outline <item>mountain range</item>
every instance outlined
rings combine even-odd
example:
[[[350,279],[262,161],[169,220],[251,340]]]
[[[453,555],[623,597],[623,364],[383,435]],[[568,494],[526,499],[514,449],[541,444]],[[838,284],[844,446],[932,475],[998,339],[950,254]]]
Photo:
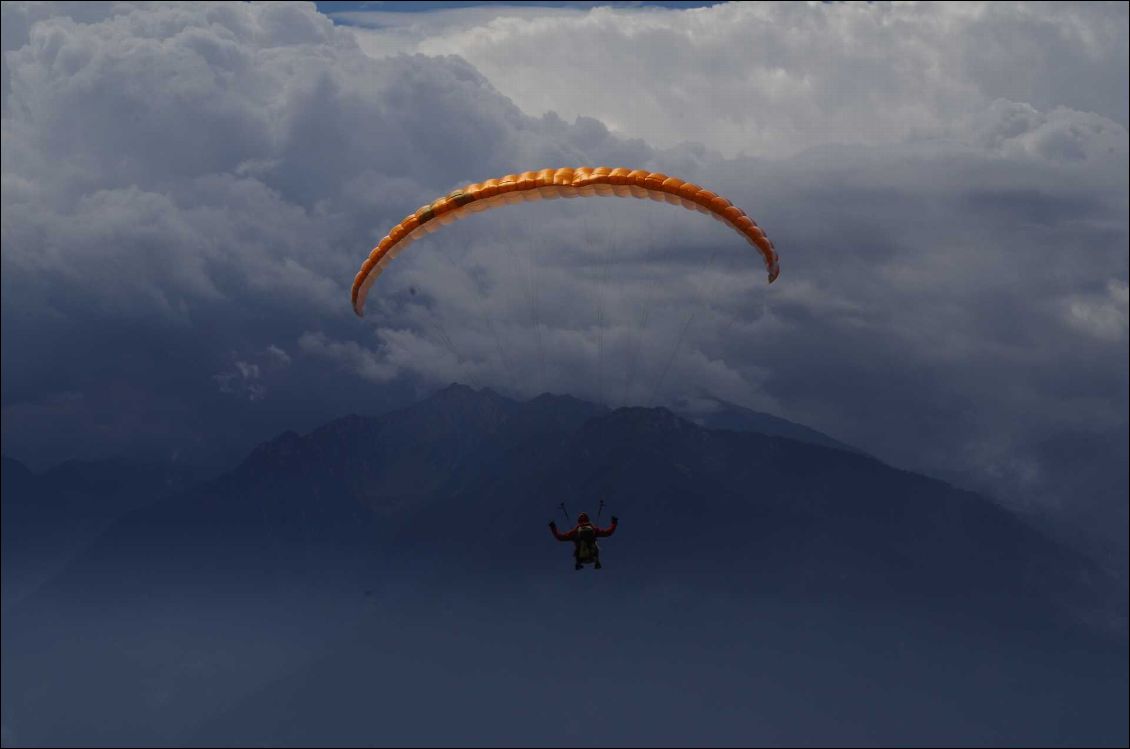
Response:
[[[340,418],[304,435],[288,432],[256,447],[232,470],[211,480],[102,466],[67,485],[64,471],[38,475],[4,460],[5,589],[11,570],[24,569],[53,518],[79,513],[75,497],[110,497],[84,535],[59,546],[62,560],[5,608],[4,710],[23,719],[35,740],[50,743],[95,735],[114,742],[299,743],[335,736],[343,743],[372,743],[373,727],[337,702],[322,706],[311,685],[357,682],[356,663],[390,659],[372,637],[377,630],[412,644],[395,650],[399,678],[420,679],[436,665],[406,652],[441,652],[459,667],[458,683],[487,662],[449,648],[460,636],[443,621],[470,620],[490,659],[534,680],[532,632],[560,637],[583,649],[608,645],[604,638],[556,623],[563,596],[583,596],[646,669],[686,645],[687,629],[707,631],[733,658],[695,644],[715,669],[757,654],[736,654],[743,627],[772,635],[793,652],[841,652],[855,670],[874,667],[875,647],[897,645],[906,657],[877,671],[875,690],[893,694],[918,678],[944,693],[949,708],[930,698],[906,708],[940,740],[1126,741],[1126,590],[1098,564],[1048,537],[989,499],[928,477],[897,469],[814,430],[726,404],[697,423],[665,409],[605,407],[549,393],[525,402],[455,384],[411,406],[379,416]],[[156,619],[203,651],[200,681],[185,676],[184,648],[152,646],[151,660],[134,655],[118,684],[60,728],[16,684],[62,666],[87,676],[45,689],[56,704],[82,701],[117,655],[152,639]],[[556,543],[545,526],[552,518],[566,528],[580,510],[621,520],[615,535],[602,542],[605,569],[573,571],[567,546]],[[1029,697],[1013,694],[965,735],[942,727],[988,693],[966,679],[977,674],[989,684],[1041,683]],[[806,710],[789,703],[796,716],[773,725],[778,743],[807,742],[853,725],[847,717],[816,732]],[[458,740],[458,733],[413,733],[402,723],[423,705],[400,694],[401,709],[386,725],[395,741]],[[179,697],[107,729],[98,716],[126,714],[156,680]],[[882,743],[911,736],[874,716],[860,718],[860,741]],[[799,671],[837,685],[846,672],[802,658]],[[200,631],[187,624],[221,612],[226,626],[203,647]],[[529,741],[534,725],[507,735],[490,724],[479,732],[499,744]],[[750,729],[731,714],[714,737],[726,743]],[[649,703],[643,686],[629,701],[641,715],[667,705],[668,695]],[[621,662],[607,677],[623,691],[634,673]],[[772,651],[773,668],[795,679],[797,663]],[[701,738],[690,721],[669,727],[665,735]],[[255,667],[230,670],[259,647],[270,650]],[[648,737],[621,725],[624,744]],[[912,677],[899,670],[918,659],[925,671]],[[549,689],[527,708],[549,704],[557,694]],[[708,673],[692,668],[678,679],[706,680]],[[669,617],[674,629],[657,633],[652,625]],[[307,719],[280,718],[281,704]],[[1071,699],[1070,715],[1048,712]],[[1122,718],[1108,720],[1121,698]],[[811,632],[795,623],[821,621]]]

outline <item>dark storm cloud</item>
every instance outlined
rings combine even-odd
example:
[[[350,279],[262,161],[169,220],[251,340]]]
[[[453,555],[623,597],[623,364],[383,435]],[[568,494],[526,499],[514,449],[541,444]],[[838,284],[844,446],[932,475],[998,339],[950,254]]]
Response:
[[[84,455],[222,443],[237,450],[297,421],[308,426],[352,408],[376,408],[397,397],[395,389],[378,393],[317,359],[253,377],[245,364],[273,344],[298,353],[304,332],[345,338],[362,331],[348,307],[348,286],[365,251],[393,219],[460,182],[534,163],[568,163],[587,160],[638,162],[649,153],[644,145],[612,139],[599,123],[526,118],[464,61],[416,56],[375,62],[309,5],[4,6],[3,276],[4,450],[37,461]]]
[[[1083,168],[1035,155],[1007,159],[928,145],[810,161],[807,180],[781,179],[786,188],[767,198],[769,215],[779,210],[785,215],[779,246],[793,247],[793,272],[800,282],[781,287],[772,308],[783,329],[748,348],[751,360],[775,362],[772,390],[796,417],[904,465],[961,479],[1021,506],[1054,506],[1087,514],[1106,514],[1115,529],[1125,522],[1125,459],[1127,396],[1127,285],[1124,148]],[[1079,440],[1108,446],[1086,456],[1054,456],[1050,442]],[[1071,486],[1105,484],[1101,491],[1064,492]],[[839,175],[841,158],[851,170],[850,184]]]

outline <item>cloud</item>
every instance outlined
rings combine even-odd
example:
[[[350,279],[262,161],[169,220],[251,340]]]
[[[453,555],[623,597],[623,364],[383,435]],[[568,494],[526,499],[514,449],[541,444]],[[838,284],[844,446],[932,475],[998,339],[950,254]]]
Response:
[[[316,332],[306,332],[299,338],[298,345],[304,353],[328,360],[359,376],[377,383],[389,382],[399,373],[395,368],[383,362],[378,354],[365,348],[353,341],[342,342],[330,340],[325,334]]]
[[[272,344],[261,351],[248,356],[232,355],[233,362],[230,368],[212,376],[222,394],[232,395],[252,401],[264,400],[268,392],[266,381],[268,377],[291,364],[291,357],[282,349]]]
[[[1126,281],[1110,280],[1105,294],[1080,295],[1065,301],[1064,312],[1067,323],[1081,332],[1098,339],[1116,342],[1126,338],[1130,317],[1128,310],[1130,295]]]
[[[722,3],[692,10],[601,8],[537,13],[499,8],[464,9],[423,14],[353,13],[349,20],[378,28],[357,28],[359,43],[371,54],[381,56],[406,50],[463,56],[527,114],[554,111],[567,119],[582,115],[598,118],[617,132],[664,148],[686,141],[703,143],[724,153],[777,157],[829,143],[884,144],[909,138],[966,138],[966,115],[999,98],[1028,104],[1043,112],[1062,106],[1127,126],[1127,9],[1122,4],[992,4]]]
[[[1127,246],[1126,6],[730,4],[689,11],[608,9],[414,14],[377,31],[337,26],[306,4],[26,5],[3,5],[2,346],[4,451],[43,459],[156,449],[196,456],[318,424],[346,412],[379,410],[454,379],[527,397],[549,389],[613,403],[662,404],[713,396],[810,424],[900,465],[956,477],[1020,504],[1101,505],[1107,522],[1124,503],[1127,390]],[[421,241],[391,265],[361,322],[349,310],[348,288],[367,250],[404,214],[461,184],[528,168],[584,163],[622,164],[676,174],[722,192],[761,222],[782,253],[782,277],[768,288],[756,258],[721,225],[668,205],[616,199],[557,201],[480,214]],[[1072,478],[1085,475],[1089,491],[1073,497]]]
[[[235,365],[271,345],[289,350],[305,331],[320,328],[339,339],[362,334],[349,306],[348,287],[360,261],[384,228],[415,206],[460,183],[527,164],[577,160],[646,161],[647,146],[612,138],[599,123],[526,118],[469,65],[454,58],[410,57],[374,62],[312,5],[20,5],[3,5],[3,393],[5,450],[49,461],[56,450],[83,454],[143,450],[155,442],[151,429],[138,429],[133,406],[148,401],[156,413],[190,412],[190,418],[166,419],[168,449],[215,444],[219,432],[238,450],[301,417],[315,424],[347,408],[348,376],[300,363],[272,376],[269,398],[290,399],[267,414],[236,409],[220,386],[266,400],[264,385]],[[56,395],[79,392],[66,448],[32,417],[50,405],[55,431],[64,419]],[[405,397],[392,387],[370,407]],[[332,388],[316,378],[336,376],[344,382]]]
[[[292,360],[288,353],[280,347],[270,344],[267,348],[266,352],[269,357],[278,364],[282,366],[288,366]]]

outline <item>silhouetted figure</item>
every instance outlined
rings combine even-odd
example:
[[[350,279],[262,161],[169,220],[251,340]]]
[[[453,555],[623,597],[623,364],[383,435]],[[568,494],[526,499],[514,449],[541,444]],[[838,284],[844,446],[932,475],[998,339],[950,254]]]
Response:
[[[558,531],[555,521],[549,521],[549,527],[558,541],[572,541],[574,545],[575,570],[580,570],[583,565],[592,563],[595,569],[602,569],[599,555],[600,551],[596,539],[611,536],[617,528],[618,519],[615,515],[611,519],[611,525],[606,528],[600,528],[592,524],[587,513],[581,512],[577,519],[577,525],[565,534]]]

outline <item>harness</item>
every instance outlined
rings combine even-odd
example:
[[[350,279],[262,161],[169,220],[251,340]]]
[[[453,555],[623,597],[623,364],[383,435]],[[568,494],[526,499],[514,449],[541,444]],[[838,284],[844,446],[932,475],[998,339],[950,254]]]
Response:
[[[599,549],[596,539],[597,538],[595,528],[590,524],[586,524],[577,526],[575,541],[575,556],[578,561],[584,563],[594,560],[599,554]]]

